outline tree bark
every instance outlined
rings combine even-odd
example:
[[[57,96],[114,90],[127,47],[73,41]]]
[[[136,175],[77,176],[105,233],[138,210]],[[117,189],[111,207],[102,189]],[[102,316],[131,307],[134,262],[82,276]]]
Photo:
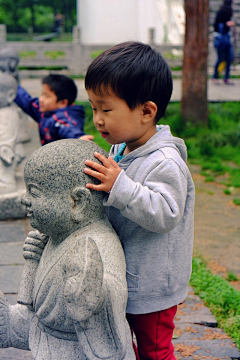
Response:
[[[183,62],[182,93],[181,112],[185,123],[190,122],[194,124],[207,124],[208,120],[207,82],[207,68],[208,46],[209,20],[209,0],[185,0],[186,25],[185,34],[184,55]]]

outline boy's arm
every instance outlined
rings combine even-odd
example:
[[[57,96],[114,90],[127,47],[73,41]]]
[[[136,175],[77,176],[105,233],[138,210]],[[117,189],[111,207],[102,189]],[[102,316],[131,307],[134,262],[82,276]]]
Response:
[[[39,100],[36,98],[32,98],[25,89],[18,85],[17,94],[17,95],[14,101],[21,109],[35,120],[35,121],[40,122],[41,118],[41,114],[39,110]]]
[[[52,117],[53,122],[52,123],[52,134],[55,139],[80,138],[84,140],[91,140],[94,138],[90,135],[88,135],[84,133],[84,132],[79,126],[76,120],[70,118],[64,115],[64,111],[62,114],[58,114],[57,116],[55,113]]]
[[[85,165],[92,166],[96,171],[86,168],[84,171],[88,174],[100,180],[101,184],[98,185],[90,184],[85,185],[90,189],[109,192],[109,196],[103,205],[108,206],[112,206],[120,210],[123,216],[135,222],[147,230],[157,232],[168,232],[176,226],[183,216],[187,195],[187,179],[177,164],[171,159],[167,159],[157,164],[146,177],[143,184],[136,182],[129,178],[113,159],[103,159],[103,155],[96,157],[101,161],[103,165],[98,164],[87,160]],[[111,168],[110,162],[113,164]]]

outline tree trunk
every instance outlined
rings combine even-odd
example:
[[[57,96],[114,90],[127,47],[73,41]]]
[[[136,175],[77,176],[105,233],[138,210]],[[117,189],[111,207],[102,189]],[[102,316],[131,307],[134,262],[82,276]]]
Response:
[[[208,120],[207,82],[207,67],[208,45],[209,19],[209,0],[185,0],[186,24],[185,36],[182,83],[182,94],[181,111],[185,123],[190,122],[194,124],[207,124]]]

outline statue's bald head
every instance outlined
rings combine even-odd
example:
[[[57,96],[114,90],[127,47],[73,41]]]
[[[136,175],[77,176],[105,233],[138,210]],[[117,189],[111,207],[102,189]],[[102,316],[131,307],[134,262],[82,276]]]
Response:
[[[14,59],[19,60],[19,56],[17,52],[17,50],[16,52],[13,48],[9,47],[5,47],[7,48],[2,48],[0,51],[0,59],[10,59],[10,58]]]
[[[1,92],[9,92],[7,91],[12,90],[16,93],[17,92],[17,88],[18,84],[15,78],[11,75],[7,73],[0,73],[0,88]]]
[[[94,155],[95,150],[107,156],[106,152],[96,144],[92,142],[76,139],[65,139],[63,140],[55,141],[40,148],[32,154],[25,165],[24,174],[26,184],[37,182],[41,187],[47,189],[50,194],[53,194],[57,192],[67,191],[71,194],[72,191],[79,186],[85,187],[88,182],[99,183],[99,181],[84,173],[85,163],[86,159],[98,162]],[[95,191],[91,191],[91,197],[96,206],[102,207],[102,202],[104,194],[103,192]]]

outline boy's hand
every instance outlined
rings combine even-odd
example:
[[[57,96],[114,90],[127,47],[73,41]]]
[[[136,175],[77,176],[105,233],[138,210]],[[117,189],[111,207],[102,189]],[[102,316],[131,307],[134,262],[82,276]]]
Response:
[[[98,185],[90,183],[87,184],[86,187],[93,190],[109,192],[111,189],[116,179],[121,171],[121,169],[118,165],[110,156],[107,158],[103,155],[99,153],[95,152],[94,155],[97,159],[99,159],[102,164],[102,165],[98,163],[88,160],[85,161],[85,164],[90,167],[93,168],[91,169],[87,168],[84,169],[84,172],[89,175],[92,176],[101,181],[101,184]],[[96,171],[92,170],[92,169],[95,169]]]
[[[84,135],[79,138],[80,140],[93,141],[94,137],[95,136],[89,135]]]

